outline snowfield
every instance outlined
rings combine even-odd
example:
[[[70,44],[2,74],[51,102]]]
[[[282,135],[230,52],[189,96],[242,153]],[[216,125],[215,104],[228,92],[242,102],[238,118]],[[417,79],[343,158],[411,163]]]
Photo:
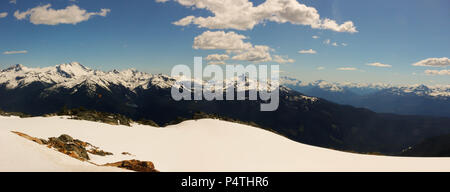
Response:
[[[365,155],[342,152],[306,145],[292,141],[276,134],[258,128],[224,121],[209,119],[185,121],[181,124],[160,128],[135,124],[131,127],[111,125],[101,123],[77,120],[71,120],[66,117],[41,117],[25,118],[0,116],[0,171],[127,171],[119,168],[97,166],[88,162],[83,162],[18,136],[10,131],[18,131],[34,137],[42,138],[57,137],[62,134],[66,134],[99,147],[103,150],[114,153],[114,155],[103,157],[89,154],[93,163],[102,164],[132,159],[147,161],[152,161],[157,169],[164,172],[171,171],[222,171],[226,172],[231,171],[322,171],[450,171],[450,158],[418,158],[377,156]],[[122,155],[124,151],[133,155]]]

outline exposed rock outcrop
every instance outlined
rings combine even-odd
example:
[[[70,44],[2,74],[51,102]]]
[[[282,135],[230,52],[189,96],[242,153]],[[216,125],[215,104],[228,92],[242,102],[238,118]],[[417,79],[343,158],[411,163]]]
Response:
[[[75,143],[71,137],[67,135],[63,135],[57,138],[51,137],[53,138],[49,138],[48,146],[56,149],[60,152],[68,155],[77,159],[84,160],[82,161],[89,160],[90,160],[89,156],[85,147],[79,143]]]
[[[58,137],[52,137],[47,140],[34,137],[28,135],[23,133],[12,131],[16,134],[22,137],[35,142],[42,145],[47,145],[47,147],[56,149],[58,151],[65,154],[77,159],[84,161],[90,160],[89,153],[96,155],[104,156],[109,155],[113,155],[113,153],[104,151],[99,149],[98,147],[94,146],[89,143],[76,139],[75,139],[68,135],[64,134]]]
[[[158,172],[160,171],[156,170],[153,163],[149,161],[141,161],[133,159],[134,160],[127,160],[114,163],[110,163],[103,165],[106,166],[112,166],[126,169],[139,172]]]
[[[48,142],[44,140],[38,138],[32,137],[26,134],[14,131],[11,132],[15,134],[16,134],[24,138],[35,142],[39,144],[45,144]]]
[[[104,151],[97,148],[93,148],[87,151],[90,153],[96,155],[102,156],[113,155],[113,153]]]
[[[42,145],[45,145],[50,148],[53,148],[60,152],[77,159],[83,161],[89,161],[90,159],[88,153],[95,155],[104,156],[109,155],[113,155],[113,153],[104,151],[95,146],[91,145],[90,143],[75,139],[68,135],[64,134],[58,137],[51,137],[47,140],[34,137],[28,135],[20,132],[12,131],[12,133],[16,134],[24,138]],[[153,163],[149,161],[141,161],[132,159],[134,160],[126,160],[114,163],[109,163],[102,166],[111,166],[130,170],[140,172],[159,172],[155,167]],[[127,152],[123,152],[122,155],[133,155]],[[89,163],[96,164],[91,162]]]

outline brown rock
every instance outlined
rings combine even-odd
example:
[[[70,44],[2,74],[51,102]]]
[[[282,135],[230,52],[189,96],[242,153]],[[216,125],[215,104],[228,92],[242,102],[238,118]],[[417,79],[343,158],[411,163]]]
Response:
[[[16,134],[24,138],[35,142],[39,144],[43,144],[42,140],[38,138],[32,137],[26,134],[14,131],[11,132],[15,134]]]
[[[64,148],[64,144],[66,144],[58,138],[52,137],[50,139],[49,137],[49,142],[48,142],[51,147],[58,149],[62,149]]]
[[[113,155],[112,153],[101,150],[97,147],[93,146],[89,143],[74,139],[68,135],[62,135],[58,138],[52,137],[47,140],[36,138],[20,132],[12,131],[12,133],[16,134],[22,137],[35,142],[39,144],[45,144],[49,148],[54,148],[60,152],[77,159],[84,161],[90,159],[88,153],[88,152],[94,154],[103,156],[108,155]],[[132,159],[134,160],[127,160],[114,163],[108,163],[103,166],[112,166],[126,169],[139,172],[159,172],[155,167],[153,163],[149,161],[141,161]],[[127,152],[123,152],[122,155],[132,155]],[[86,147],[92,147],[92,149],[87,152]]]
[[[87,147],[89,146],[92,145],[86,142],[80,141],[82,140],[75,139],[72,141],[78,145],[82,145],[80,146]]]
[[[72,152],[76,153],[79,157],[83,159],[88,160],[90,159],[85,148],[82,146],[81,146],[74,144],[65,144],[64,146],[64,150],[71,152]]]
[[[139,172],[158,172],[155,168],[153,163],[149,161],[142,161],[136,160],[132,159],[134,160],[127,160],[114,163],[110,163],[103,165],[106,166],[112,166],[126,169]]]
[[[64,134],[59,137],[57,138],[60,140],[65,143],[72,142],[74,141],[72,137],[68,135]]]
[[[112,155],[114,154],[110,152],[106,152],[102,150],[96,149],[95,148],[88,151],[88,152],[92,154],[102,156]]]
[[[70,136],[66,135],[61,135],[60,137],[56,138],[55,137],[49,138],[48,145],[49,146],[56,149],[60,152],[76,158],[82,160],[88,160],[90,159],[85,148],[83,146],[73,142],[73,140]]]

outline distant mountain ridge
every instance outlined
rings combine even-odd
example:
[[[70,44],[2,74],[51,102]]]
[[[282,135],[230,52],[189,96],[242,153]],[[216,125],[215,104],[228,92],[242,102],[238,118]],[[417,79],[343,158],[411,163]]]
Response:
[[[28,68],[20,64],[0,71],[0,108],[6,111],[24,112],[28,114],[37,115],[59,112],[64,107],[68,109],[82,107],[99,111],[124,115],[135,120],[151,120],[161,126],[182,119],[191,119],[196,113],[201,112],[250,123],[275,132],[293,140],[307,144],[336,149],[359,152],[380,152],[390,154],[396,154],[426,138],[450,133],[450,118],[415,116],[407,116],[387,114],[378,114],[366,109],[336,104],[323,99],[306,95],[285,86],[280,86],[280,104],[277,111],[267,112],[260,112],[261,101],[238,100],[230,101],[174,101],[171,96],[171,87],[177,79],[166,75],[154,75],[131,70],[104,72],[87,68],[78,63],[69,63],[53,67],[39,68]],[[226,80],[224,89],[230,86],[241,86],[248,83],[238,84],[232,80]],[[245,92],[256,87],[247,87]],[[195,80],[191,80],[195,83],[203,83]]]
[[[438,85],[434,86],[420,85],[400,85],[378,84],[337,83],[332,83],[321,80],[309,83],[306,83],[296,79],[287,77],[281,77],[281,84],[290,88],[308,95],[325,99],[341,104],[351,105],[357,107],[362,107],[370,109],[376,112],[401,114],[410,115],[424,115],[450,117],[450,85]]]
[[[204,86],[203,89],[214,88],[206,81],[181,77],[173,77],[162,74],[155,75],[138,71],[134,69],[129,69],[121,71],[115,70],[106,72],[99,70],[94,70],[84,66],[77,62],[62,64],[53,67],[37,68],[29,68],[19,64],[10,67],[0,71],[0,84],[9,89],[22,88],[34,83],[38,83],[45,84],[49,86],[45,91],[54,91],[60,88],[72,89],[84,85],[90,87],[91,91],[95,91],[97,86],[109,90],[111,86],[121,86],[131,91],[138,89],[149,89],[150,87],[167,88],[174,86],[179,87],[175,82],[178,81],[190,81],[194,84],[200,84]],[[244,76],[239,76],[240,80],[245,80],[241,82],[233,78],[224,80],[224,90],[230,86],[239,87],[250,86],[245,89],[259,89],[255,80],[248,79]],[[252,82],[250,85],[248,82]]]
[[[346,83],[328,82],[324,80],[319,80],[312,82],[304,82],[300,80],[290,77],[284,76],[280,78],[281,80],[281,84],[285,85],[303,87],[307,88],[310,87],[318,87],[324,90],[338,92],[349,91],[353,91],[355,94],[362,95],[368,94],[383,90],[389,90],[393,93],[398,95],[411,94],[415,94],[419,96],[442,97],[442,99],[448,99],[450,96],[450,84],[446,85],[439,85],[429,86],[421,84],[407,85],[395,85],[380,83]]]
[[[105,72],[98,70],[94,70],[86,67],[77,62],[73,62],[71,63],[63,64],[52,67],[38,68],[29,68],[19,64],[8,68],[1,71],[0,76],[0,84],[3,84],[7,88],[11,89],[24,87],[35,82],[45,83],[43,84],[53,85],[48,89],[57,89],[61,87],[70,88],[83,84],[88,85],[97,85],[107,89],[111,85],[120,85],[130,89],[131,90],[140,86],[144,87],[150,84],[164,88],[172,86],[167,80],[175,80],[163,75],[154,75],[136,71],[138,70],[131,69],[120,71],[115,70],[107,72]]]

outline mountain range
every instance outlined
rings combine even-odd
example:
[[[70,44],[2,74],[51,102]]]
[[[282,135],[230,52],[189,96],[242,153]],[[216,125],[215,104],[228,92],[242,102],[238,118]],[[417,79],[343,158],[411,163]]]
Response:
[[[321,80],[310,82],[303,82],[294,78],[282,77],[281,81],[283,85],[295,90],[311,96],[319,97],[336,103],[366,108],[381,113],[391,113],[409,115],[424,115],[433,116],[450,117],[450,85],[437,85],[433,86],[421,85],[400,85],[378,84],[339,83],[329,82]]]
[[[107,72],[88,68],[78,63],[74,62],[45,68],[30,68],[20,65],[16,65],[0,71],[0,108],[7,111],[21,112],[33,115],[40,115],[59,112],[63,108],[72,108],[83,107],[89,109],[125,115],[136,120],[151,120],[160,125],[164,125],[177,122],[181,119],[191,119],[199,112],[220,117],[246,122],[274,132],[293,140],[307,144],[335,149],[365,153],[378,152],[388,154],[397,154],[427,138],[450,133],[450,118],[376,113],[367,109],[338,104],[321,98],[308,96],[288,87],[287,82],[280,86],[280,104],[277,111],[267,112],[260,112],[260,101],[205,101],[174,101],[171,96],[171,87],[176,82],[176,78],[161,74],[155,75],[132,70],[119,71],[115,70]],[[232,86],[241,86],[232,81],[227,81],[225,87]]]

